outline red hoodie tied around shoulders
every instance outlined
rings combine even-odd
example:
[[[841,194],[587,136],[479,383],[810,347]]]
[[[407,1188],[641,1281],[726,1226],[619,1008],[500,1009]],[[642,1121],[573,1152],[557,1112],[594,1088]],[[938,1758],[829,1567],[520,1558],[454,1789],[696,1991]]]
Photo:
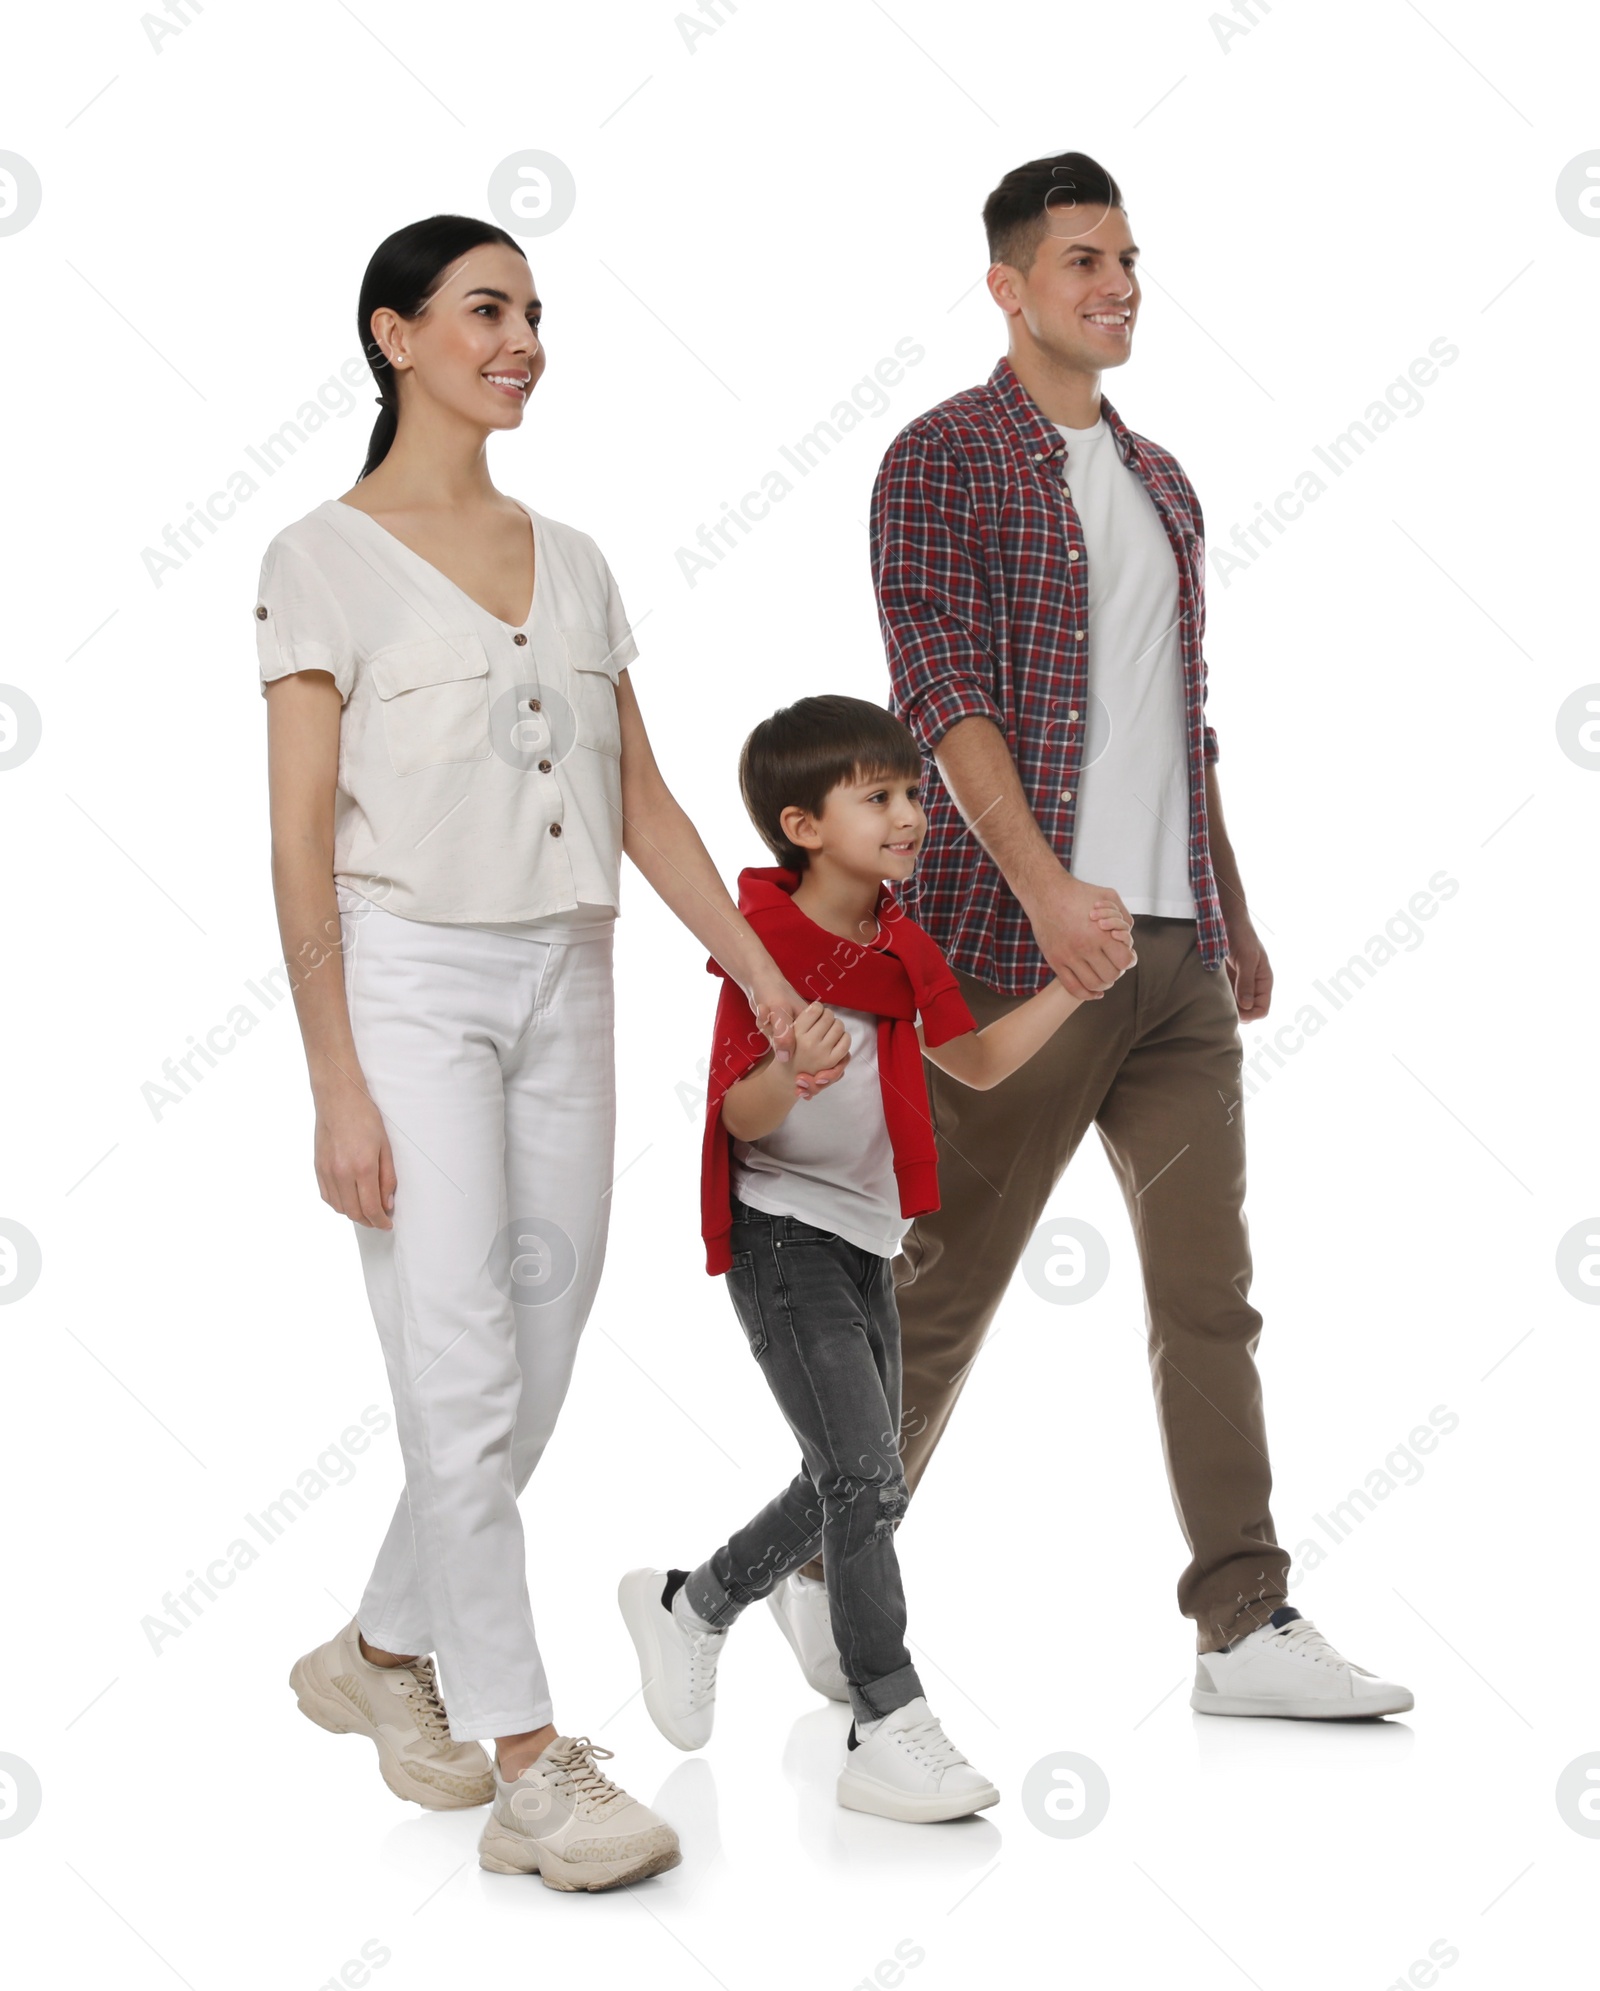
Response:
[[[880,1086],[903,1218],[938,1209],[937,1155],[915,1022],[920,1014],[926,1044],[936,1047],[977,1027],[952,970],[935,942],[903,910],[885,885],[875,908],[881,931],[869,944],[846,940],[817,925],[792,899],[802,874],[786,867],[745,868],[739,875],[739,908],[791,985],[804,998],[877,1015]],[[711,958],[706,972],[723,977],[710,1060],[702,1161],[702,1225],[708,1275],[724,1274],[731,1266],[730,1141],[719,1116],[726,1091],[753,1069],[770,1045],[742,991]],[[809,1110],[800,1100],[791,1111]]]

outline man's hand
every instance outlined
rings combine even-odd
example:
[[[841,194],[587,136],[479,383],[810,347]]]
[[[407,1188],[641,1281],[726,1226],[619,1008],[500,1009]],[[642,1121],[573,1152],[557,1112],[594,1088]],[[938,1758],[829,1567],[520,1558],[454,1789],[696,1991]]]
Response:
[[[1273,975],[1266,953],[1247,914],[1242,912],[1225,919],[1228,941],[1226,963],[1241,1021],[1252,1022],[1263,1020],[1268,1015],[1273,985]]]
[[[1039,949],[1068,993],[1082,1000],[1097,1000],[1135,960],[1132,939],[1133,920],[1114,888],[1085,884],[1064,870],[1026,907]],[[1126,933],[1096,916],[1111,911],[1129,928]]]

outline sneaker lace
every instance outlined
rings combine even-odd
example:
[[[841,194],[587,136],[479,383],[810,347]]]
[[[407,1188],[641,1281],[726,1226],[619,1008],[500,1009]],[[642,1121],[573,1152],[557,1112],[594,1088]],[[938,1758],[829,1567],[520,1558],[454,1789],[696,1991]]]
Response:
[[[937,1770],[967,1764],[968,1760],[947,1738],[938,1719],[930,1715],[898,1731],[896,1736],[920,1763],[931,1769]]]
[[[594,1744],[586,1735],[573,1738],[560,1738],[550,1745],[546,1758],[555,1774],[555,1779],[578,1808],[592,1815],[600,1813],[618,1801],[627,1801],[627,1794],[598,1769],[596,1758],[613,1759],[614,1752]]]
[[[408,1707],[419,1731],[429,1742],[447,1744],[451,1741],[447,1717],[440,1694],[432,1657],[423,1657],[406,1670],[411,1677],[404,1692]]]
[[[692,1705],[697,1709],[714,1694],[716,1665],[721,1647],[727,1635],[725,1631],[691,1634],[689,1642],[689,1694]]]
[[[1284,1651],[1317,1664],[1364,1673],[1369,1671],[1347,1660],[1317,1629],[1310,1619],[1302,1618],[1291,1622],[1279,1631],[1278,1638]]]

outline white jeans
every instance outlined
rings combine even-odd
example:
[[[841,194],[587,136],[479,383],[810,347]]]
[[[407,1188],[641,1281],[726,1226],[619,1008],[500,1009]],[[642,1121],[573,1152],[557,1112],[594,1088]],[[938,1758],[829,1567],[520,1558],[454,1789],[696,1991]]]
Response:
[[[397,1653],[437,1654],[452,1736],[459,1741],[536,1730],[553,1712],[531,1612],[518,1498],[553,1431],[603,1264],[614,1165],[612,933],[548,941],[400,917],[340,889],[345,981],[357,1057],[388,1132],[397,1176],[392,1231],[354,1227],[392,1391],[407,1481],[356,1616],[368,1644]]]

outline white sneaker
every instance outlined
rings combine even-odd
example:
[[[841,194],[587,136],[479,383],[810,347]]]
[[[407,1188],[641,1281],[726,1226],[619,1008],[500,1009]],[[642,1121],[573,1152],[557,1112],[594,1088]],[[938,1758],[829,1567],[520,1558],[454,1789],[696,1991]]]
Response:
[[[1411,1691],[1348,1661],[1293,1607],[1284,1606],[1273,1614],[1280,1622],[1262,1625],[1226,1649],[1198,1655],[1191,1707],[1199,1712],[1235,1716],[1271,1716],[1312,1719],[1354,1719],[1401,1713],[1415,1706]]]
[[[886,1716],[863,1736],[852,1722],[847,1761],[837,1783],[838,1803],[849,1808],[908,1822],[935,1822],[963,1817],[999,1802],[999,1791],[950,1743],[924,1698],[919,1696]]]
[[[452,1741],[431,1658],[421,1657],[410,1666],[384,1667],[367,1660],[360,1651],[357,1621],[353,1618],[343,1631],[296,1662],[288,1678],[302,1712],[326,1731],[364,1734],[377,1745],[382,1778],[396,1795],[434,1809],[467,1808],[487,1803],[494,1797],[494,1780],[488,1755],[478,1741]]]
[[[668,1581],[684,1573],[642,1567],[626,1573],[618,1585],[618,1603],[639,1659],[646,1708],[660,1733],[678,1748],[689,1752],[705,1746],[713,1727],[717,1662],[728,1630],[695,1631],[663,1598]]]
[[[779,1582],[768,1596],[768,1604],[793,1651],[809,1684],[816,1692],[836,1701],[849,1702],[849,1693],[832,1630],[826,1583],[803,1577],[797,1570]]]
[[[680,1865],[681,1853],[677,1832],[656,1814],[610,1781],[595,1763],[614,1754],[583,1737],[559,1737],[513,1781],[502,1778],[497,1761],[493,1767],[494,1803],[479,1843],[479,1866],[497,1874],[540,1874],[546,1886],[564,1891],[597,1891],[644,1878]]]

